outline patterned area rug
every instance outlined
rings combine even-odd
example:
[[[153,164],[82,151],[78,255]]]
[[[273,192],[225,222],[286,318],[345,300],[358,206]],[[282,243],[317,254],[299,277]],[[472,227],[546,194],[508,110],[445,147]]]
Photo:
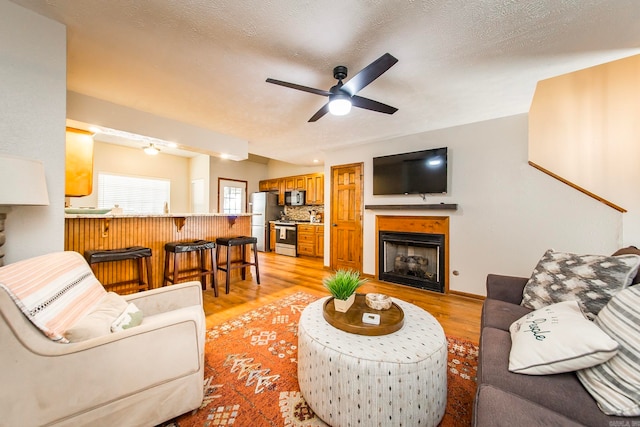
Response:
[[[297,326],[301,311],[318,297],[299,292],[228,321],[208,331],[205,352],[205,398],[200,408],[162,425],[166,427],[211,426],[260,427],[264,426],[307,427],[320,427],[328,425],[314,415],[300,394],[297,378]],[[440,426],[471,426],[472,404],[476,387],[475,380],[477,365],[478,346],[470,342],[448,337],[448,394],[446,412]]]

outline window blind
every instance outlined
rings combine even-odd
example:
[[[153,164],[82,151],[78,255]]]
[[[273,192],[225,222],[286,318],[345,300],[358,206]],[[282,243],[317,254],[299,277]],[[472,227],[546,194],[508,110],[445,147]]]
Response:
[[[109,208],[119,205],[125,214],[162,214],[164,211],[164,206],[170,201],[170,180],[164,179],[118,175],[103,173],[98,173],[98,208]]]

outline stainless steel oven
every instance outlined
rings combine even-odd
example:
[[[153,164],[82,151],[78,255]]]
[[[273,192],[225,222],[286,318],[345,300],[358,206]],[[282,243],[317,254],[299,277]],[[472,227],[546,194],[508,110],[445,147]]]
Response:
[[[297,257],[297,228],[296,223],[274,222],[276,238],[275,247],[275,252],[279,254]]]

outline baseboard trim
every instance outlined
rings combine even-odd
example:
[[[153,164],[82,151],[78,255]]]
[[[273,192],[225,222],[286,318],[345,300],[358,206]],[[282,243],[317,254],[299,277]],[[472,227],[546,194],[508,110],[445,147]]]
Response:
[[[486,296],[469,293],[457,291],[451,291],[450,289],[449,294],[450,294],[479,300],[485,300]]]

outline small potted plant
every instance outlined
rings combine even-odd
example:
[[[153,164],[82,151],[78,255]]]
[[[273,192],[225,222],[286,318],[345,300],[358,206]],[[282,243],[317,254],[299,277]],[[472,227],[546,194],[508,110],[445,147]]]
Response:
[[[368,280],[364,278],[360,278],[360,273],[356,271],[339,269],[332,275],[323,279],[323,284],[329,291],[334,298],[334,306],[336,311],[345,313],[349,309],[355,300],[356,290]]]

